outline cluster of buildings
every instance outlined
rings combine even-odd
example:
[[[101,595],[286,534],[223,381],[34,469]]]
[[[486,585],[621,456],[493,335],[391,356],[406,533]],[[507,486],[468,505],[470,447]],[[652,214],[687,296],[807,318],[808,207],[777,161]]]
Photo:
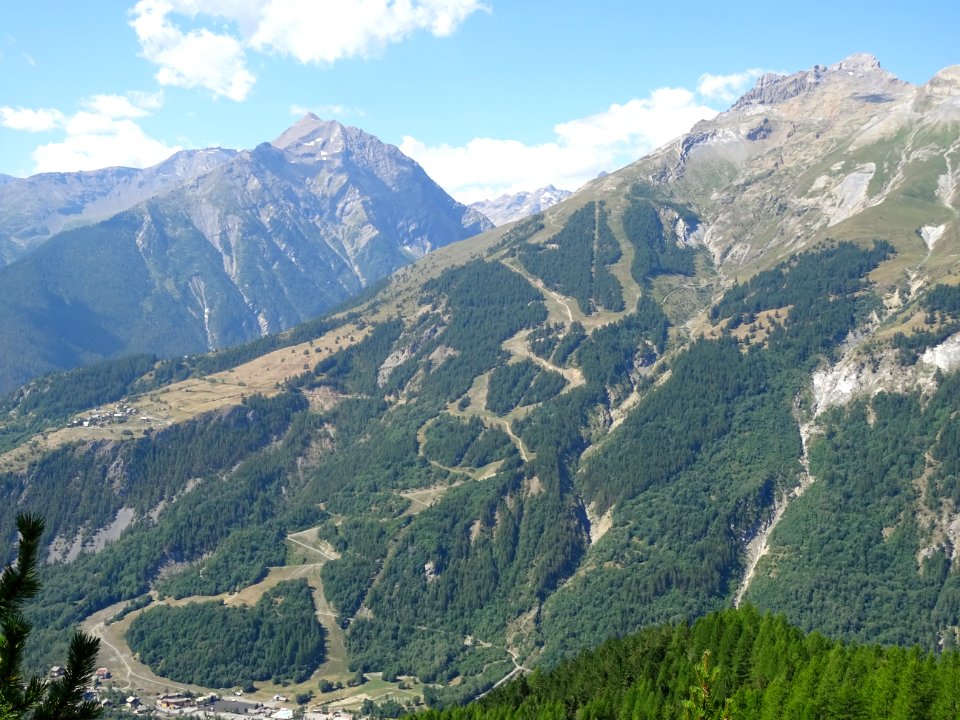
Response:
[[[123,707],[134,714],[139,715],[147,714],[150,711],[149,707],[144,704],[138,696],[134,695],[129,695],[124,700]],[[112,701],[105,699],[100,702],[105,706],[112,705]]]
[[[138,414],[138,408],[125,404],[116,404],[113,410],[106,410],[102,408],[97,408],[90,416],[74,418],[70,423],[70,427],[105,427],[110,424],[121,423],[132,418]]]
[[[195,697],[178,693],[173,694],[164,694],[159,696],[156,701],[156,706],[158,710],[169,712],[181,712],[187,710],[198,710],[205,707],[213,705],[221,699],[219,695],[212,693]]]
[[[98,700],[105,708],[115,705],[114,701],[104,696],[101,684],[112,677],[111,671],[103,666],[95,670],[92,680],[92,685],[85,689],[83,697],[84,701]],[[59,665],[53,665],[47,673],[48,679],[57,679],[63,677],[66,672],[66,668]],[[130,710],[136,712],[142,706],[138,697],[131,695],[125,699],[125,706]]]
[[[190,715],[202,717],[239,718],[258,718],[264,720],[293,720],[295,714],[293,709],[250,702],[233,698],[223,698],[214,694],[195,697],[180,693],[160,695],[156,702],[156,709],[166,715]],[[355,720],[353,714],[340,710],[325,710],[323,711],[307,711],[302,713],[303,720]],[[274,700],[280,702],[286,701],[286,697],[275,695]]]
[[[112,699],[103,694],[103,682],[112,678],[111,670],[101,666],[94,673],[93,686],[87,689],[84,695],[84,700],[99,700],[104,707],[119,707],[136,715],[142,715],[157,711],[164,715],[190,715],[199,717],[258,718],[264,720],[294,720],[294,711],[288,708],[249,702],[235,698],[224,699],[216,693],[194,696],[188,693],[165,693],[157,697],[154,706],[146,705],[136,694],[119,699],[114,694]],[[328,709],[320,710],[314,709],[302,713],[303,720],[354,720],[355,716],[347,711]],[[47,672],[50,679],[62,678],[66,671],[63,666],[55,665]],[[274,702],[288,702],[287,696],[273,695]]]

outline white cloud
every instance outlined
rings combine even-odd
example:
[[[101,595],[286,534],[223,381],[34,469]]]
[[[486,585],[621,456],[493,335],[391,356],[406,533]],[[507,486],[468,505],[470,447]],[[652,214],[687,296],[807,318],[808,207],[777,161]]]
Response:
[[[130,119],[114,121],[97,129],[67,135],[62,141],[39,146],[33,153],[35,172],[55,172],[89,170],[115,166],[146,167],[159,163],[181,148],[177,146],[171,147],[146,135],[142,128]]]
[[[339,0],[332,2],[318,2],[314,0],[269,0],[263,7],[260,23],[250,39],[251,46],[260,51],[271,51],[291,56],[303,63],[333,63],[347,57],[365,57],[380,51],[387,45],[401,40],[418,30],[426,30],[438,37],[448,36],[471,14],[486,7],[478,0],[408,0],[391,2],[387,0]]]
[[[143,117],[149,114],[145,108],[135,103],[126,97],[117,95],[97,95],[84,102],[91,112],[97,115],[112,119]]]
[[[160,67],[155,77],[161,85],[189,88],[202,87],[211,91],[215,97],[223,96],[238,101],[244,100],[252,88],[256,78],[246,67],[243,46],[231,35],[215,33],[203,28],[185,33],[170,21],[168,16],[176,10],[189,11],[200,2],[181,1],[176,3],[163,0],[141,0],[133,9],[134,18],[131,22],[141,44],[142,56]]]
[[[613,105],[604,112],[556,125],[552,141],[536,145],[529,145],[510,139],[476,138],[461,146],[442,145],[430,147],[410,136],[404,137],[399,149],[420,163],[431,177],[461,202],[470,202],[525,190],[533,190],[549,184],[573,190],[603,171],[611,171],[638,159],[655,148],[689,130],[697,121],[715,116],[717,111],[699,102],[692,91],[678,88],[661,88],[646,98]]]
[[[163,106],[163,92],[161,91],[150,93],[139,91],[131,91],[127,93],[126,97],[140,109],[151,111],[158,110]]]
[[[15,108],[5,106],[0,108],[0,125],[10,129],[31,132],[43,132],[55,129],[63,123],[64,117],[60,111],[55,109],[32,109],[19,107]]]
[[[95,95],[82,103],[83,109],[71,115],[51,109],[0,108],[0,123],[9,128],[26,131],[59,130],[63,132],[63,139],[38,146],[32,154],[35,163],[34,172],[55,172],[89,170],[113,166],[145,167],[160,162],[182,148],[178,146],[170,146],[147,135],[137,122],[162,104],[162,95],[146,93],[131,93],[126,96],[112,95]]]
[[[720,101],[726,103],[731,103],[742,95],[765,71],[757,68],[752,68],[743,72],[724,75],[716,75],[709,73],[704,73],[698,80],[697,90],[707,101]]]
[[[131,24],[140,40],[142,56],[159,67],[155,78],[163,85],[206,88],[216,96],[241,101],[247,97],[257,79],[247,66],[246,50],[290,56],[302,63],[330,64],[345,58],[370,56],[418,31],[427,31],[438,37],[448,36],[473,13],[488,8],[479,0],[141,0],[133,7]],[[226,21],[227,27],[220,27],[217,33],[200,26],[185,32],[172,18],[187,18],[196,25],[200,16]]]

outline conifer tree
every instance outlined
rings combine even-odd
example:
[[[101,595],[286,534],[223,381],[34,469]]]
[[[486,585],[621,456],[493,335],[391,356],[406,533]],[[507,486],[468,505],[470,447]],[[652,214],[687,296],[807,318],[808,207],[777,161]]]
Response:
[[[17,519],[20,540],[16,563],[5,568],[0,578],[0,720],[92,720],[103,712],[97,703],[83,700],[84,688],[93,674],[99,647],[99,639],[77,632],[71,641],[65,672],[59,679],[49,683],[40,677],[25,678],[22,666],[24,649],[31,627],[22,614],[22,605],[39,592],[36,564],[44,524],[39,517],[21,513]]]
[[[699,663],[694,668],[696,679],[689,692],[689,699],[682,702],[684,720],[731,720],[726,707],[723,712],[713,710],[717,703],[712,696],[712,687],[716,684],[718,673],[718,667],[709,667],[710,650],[705,650]]]

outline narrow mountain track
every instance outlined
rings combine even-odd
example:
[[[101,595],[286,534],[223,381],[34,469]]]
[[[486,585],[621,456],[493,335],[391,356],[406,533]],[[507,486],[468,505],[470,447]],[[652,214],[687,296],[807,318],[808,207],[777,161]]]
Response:
[[[519,654],[514,650],[507,647],[507,651],[510,656],[514,666],[509,672],[486,691],[476,696],[475,700],[479,700],[494,690],[510,681],[520,674],[525,674],[531,671],[518,662]]]
[[[513,356],[529,360],[544,369],[555,372],[563,376],[572,387],[583,385],[585,381],[582,372],[579,368],[565,367],[560,367],[537,355],[531,350],[527,341],[531,330],[523,330],[502,343],[502,347]]]
[[[332,561],[338,559],[331,555],[317,548],[302,542],[291,535],[287,536],[287,540],[302,548],[320,555],[326,559]]]
[[[526,448],[521,438],[515,435],[508,420],[502,418],[498,418],[499,423],[517,447],[523,461],[528,462],[532,459],[533,455]]]
[[[563,307],[567,316],[568,323],[574,322],[574,316],[570,306],[565,297],[546,287],[542,280],[534,277],[530,275],[525,271],[512,263],[505,260],[501,260],[502,264],[509,269],[517,273],[523,277],[535,288],[544,295],[548,296],[558,304]]]
[[[122,622],[108,625],[106,621],[127,604],[123,601],[97,612],[81,623],[81,629],[99,639],[101,644],[100,663],[112,670],[116,680],[125,680],[124,691],[141,690],[151,692],[163,692],[173,689],[181,691],[206,692],[205,688],[178,683],[156,675],[148,667],[137,661],[123,637],[123,631],[128,623]]]
[[[131,657],[128,648],[124,650],[111,643],[105,635],[105,624],[101,622],[91,628],[90,633],[99,638],[102,645],[107,647],[118,661],[123,665],[127,683],[122,690],[128,690],[134,687],[133,679],[148,687],[141,689],[157,689],[163,691],[167,691],[171,688],[184,692],[189,692],[189,688],[165,679],[147,677],[142,674],[135,672],[128,658]]]

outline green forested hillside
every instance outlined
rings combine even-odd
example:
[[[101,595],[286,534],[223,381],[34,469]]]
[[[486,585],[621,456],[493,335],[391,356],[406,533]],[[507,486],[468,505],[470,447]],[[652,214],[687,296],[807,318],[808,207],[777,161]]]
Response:
[[[73,624],[104,632],[121,654],[135,645],[152,672],[209,683],[258,681],[266,697],[294,678],[299,694],[367,680],[437,706],[464,703],[497,686],[482,704],[457,712],[476,717],[683,717],[704,651],[710,650],[706,717],[743,717],[954,717],[960,632],[960,260],[956,170],[957,118],[952,75],[922,89],[897,82],[862,57],[852,65],[765,80],[733,108],[628,168],[589,182],[567,201],[470,244],[439,250],[341,312],[233,349],[160,361],[144,355],[31,382],[0,404],[0,557],[12,558],[15,509],[47,516],[43,593],[30,611],[36,627],[26,658],[36,672],[62,658]],[[236,231],[262,243],[230,259],[198,249],[186,203],[152,204],[150,243],[133,243],[146,218],[125,215],[45,245],[28,275],[0,273],[12,292],[0,309],[8,347],[84,359],[91,347],[131,335],[217,344],[273,321],[231,287],[191,281],[203,269],[235,267],[239,283],[292,283],[280,326],[325,307],[341,290],[314,291],[295,281],[297,263],[316,270],[329,254],[289,256],[253,214]],[[317,618],[277,632],[278,646],[258,647],[249,630],[261,609],[237,610],[287,578],[304,578]],[[154,402],[165,429],[64,427],[92,404]],[[106,271],[127,260],[133,268],[118,288],[83,273],[84,298],[30,291],[93,266]],[[175,631],[204,625],[242,634],[251,666]],[[329,656],[320,671],[292,646],[320,627]],[[63,331],[55,348],[20,332],[30,313]],[[280,164],[277,147],[261,146],[262,182],[281,164],[302,180],[300,163]],[[145,321],[177,295],[195,302],[155,323]],[[158,263],[168,250],[178,281],[156,284]],[[203,326],[204,306],[218,301],[235,309]]]
[[[824,436],[812,440],[809,471],[818,479],[777,528],[777,556],[761,566],[747,597],[761,606],[783,608],[801,625],[862,640],[889,643],[921,643],[931,649],[956,646],[957,636],[951,629],[960,625],[960,586],[952,564],[951,548],[938,542],[930,519],[957,503],[956,451],[956,413],[960,405],[960,376],[951,375],[925,403],[913,395],[885,394],[833,411]]]
[[[729,288],[702,316],[701,333],[674,324],[655,298],[663,282],[683,283],[709,260],[681,246],[672,227],[696,219],[678,208],[631,196],[619,224],[598,204],[573,213],[570,226],[538,246],[539,221],[507,233],[492,256],[449,267],[410,291],[410,312],[390,312],[390,287],[374,298],[375,322],[360,307],[349,316],[366,325],[362,339],[304,367],[269,399],[250,395],[240,407],[207,414],[142,438],[65,445],[0,478],[8,506],[46,508],[51,536],[87,536],[110,523],[122,508],[133,509],[134,523],[100,552],[51,566],[34,618],[42,631],[30,657],[39,666],[60,652],[65,628],[124,599],[143,612],[127,641],[167,649],[140,653],[155,671],[202,683],[242,682],[254,676],[248,667],[170,662],[179,649],[147,640],[184,621],[150,598],[205,596],[240,590],[265,578],[269,568],[310,559],[309,575],[321,591],[349,671],[418,676],[435,704],[470,700],[519,667],[553,667],[582,650],[649,625],[702,616],[742,597],[807,629],[823,628],[836,638],[948,648],[956,636],[955,580],[944,508],[957,497],[953,417],[955,374],[935,375],[928,394],[882,394],[818,415],[816,434],[803,436],[811,370],[842,358],[847,340],[884,310],[871,275],[896,255],[890,244],[835,242],[792,257]],[[615,267],[626,283],[626,257],[643,245],[658,259],[620,291],[622,311],[590,294],[576,316],[552,265],[527,265],[531,252],[549,260],[571,237],[596,256],[591,267]],[[119,366],[106,387],[148,387],[250,358],[250,347],[171,363]],[[11,407],[41,423],[65,411],[50,392],[83,399],[88,377],[81,373],[48,379],[27,414],[31,393],[21,393]],[[286,655],[256,677],[303,678],[309,671]],[[609,706],[664,694],[672,704],[690,683],[690,669],[674,690],[651,686]],[[923,308],[939,324],[953,312],[949,291],[938,290]],[[208,602],[186,624],[241,622]],[[767,553],[754,565],[747,546],[773,524]],[[341,316],[294,331],[302,342],[336,326]],[[808,475],[816,480],[779,519],[778,509]],[[661,235],[640,234],[641,217]],[[742,703],[768,703],[764,696],[742,696]]]
[[[254,454],[283,432],[293,414],[306,408],[301,396],[289,395],[269,400],[253,396],[241,407],[161,430],[148,437],[113,443],[106,442],[87,445],[68,445],[45,454],[22,473],[0,473],[0,522],[6,533],[12,527],[17,509],[43,513],[46,519],[45,541],[61,536],[72,539],[79,531],[107,526],[122,507],[131,507],[144,516],[161,503],[169,503],[192,481],[212,477]]]
[[[630,718],[652,720],[688,718],[746,720],[775,720],[781,718],[812,718],[936,720],[955,718],[960,710],[960,656],[955,651],[936,657],[916,649],[842,643],[816,633],[805,635],[782,618],[747,608],[714,613],[695,622],[658,626],[619,640],[611,640],[548,671],[539,671],[496,690],[471,706],[417,715],[428,720],[511,720],[525,718],[563,719]]]
[[[29,648],[34,666],[49,665],[49,658],[65,653],[65,631],[89,615],[116,602],[141,596],[157,579],[160,569],[171,562],[203,559],[203,587],[217,593],[251,584],[265,576],[267,566],[282,562],[286,551],[279,543],[230,543],[231,537],[256,530],[269,538],[269,528],[259,524],[273,522],[288,532],[317,525],[325,515],[319,508],[290,503],[284,496],[284,488],[293,489],[299,481],[291,471],[308,444],[313,426],[305,416],[306,403],[301,396],[285,394],[266,401],[251,399],[252,404],[224,417],[209,417],[182,432],[211,432],[222,441],[190,446],[197,464],[192,470],[202,473],[196,488],[213,487],[217,492],[190,491],[165,504],[161,522],[138,522],[100,554],[83,554],[73,563],[48,567],[41,595],[31,612],[37,638]],[[244,449],[231,443],[221,420],[275,444]],[[80,474],[75,477],[78,498],[103,484],[97,476]],[[148,453],[183,452],[186,447],[148,440],[141,445]],[[75,505],[63,502],[69,513],[61,523],[77,522]],[[120,443],[120,449],[134,450],[140,443],[134,440]],[[171,434],[170,440],[183,439],[183,435]]]
[[[279,584],[263,595],[253,608],[226,607],[221,603],[193,603],[180,607],[157,607],[142,614],[133,621],[127,636],[131,648],[160,673],[174,680],[212,687],[245,686],[254,680],[274,679],[276,683],[288,679],[298,682],[307,678],[324,660],[324,630],[316,621],[315,610],[309,586],[301,580]]]
[[[588,316],[598,308],[619,312],[624,309],[622,285],[607,267],[620,260],[622,251],[609,226],[608,213],[601,203],[588,203],[574,212],[561,230],[549,238],[544,245],[526,244],[519,248],[518,256],[523,266],[532,274],[543,279],[547,286],[575,298],[582,312]]]

